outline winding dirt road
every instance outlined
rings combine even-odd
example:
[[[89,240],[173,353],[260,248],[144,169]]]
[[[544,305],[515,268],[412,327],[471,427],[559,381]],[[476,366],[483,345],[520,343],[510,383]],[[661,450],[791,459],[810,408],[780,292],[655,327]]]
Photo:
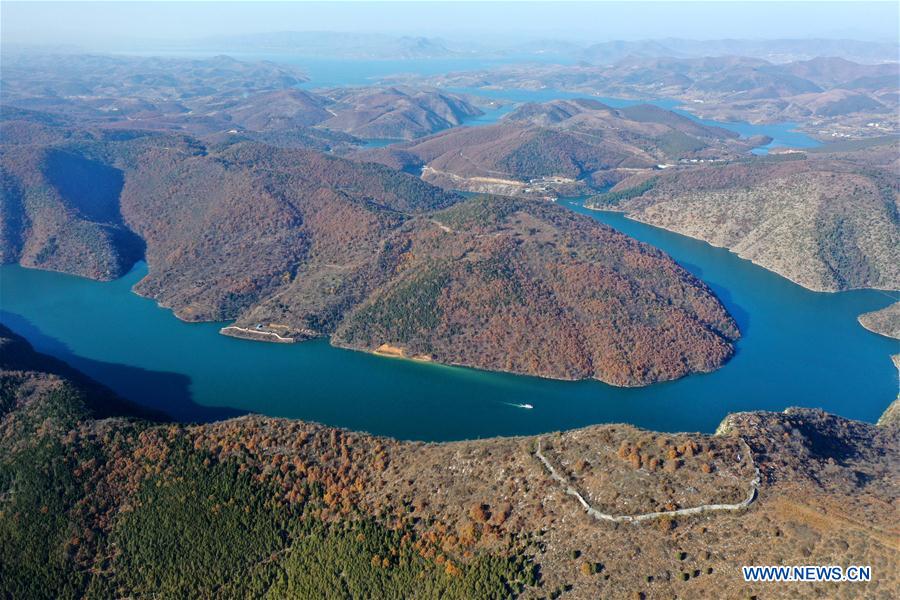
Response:
[[[747,497],[742,502],[734,504],[708,504],[695,507],[666,511],[646,513],[635,515],[615,515],[602,512],[592,507],[582,495],[558,472],[541,452],[541,441],[539,440],[535,451],[535,455],[547,470],[551,478],[561,483],[566,494],[575,497],[589,515],[599,520],[616,523],[637,523],[664,517],[695,515],[707,512],[722,511],[738,511],[747,508],[757,499],[760,482],[759,468],[754,465],[755,477],[751,482]],[[752,460],[749,447],[745,449],[748,457]]]

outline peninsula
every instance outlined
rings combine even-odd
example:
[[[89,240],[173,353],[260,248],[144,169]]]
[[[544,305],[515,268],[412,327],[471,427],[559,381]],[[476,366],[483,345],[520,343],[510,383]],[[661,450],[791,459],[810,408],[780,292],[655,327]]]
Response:
[[[234,321],[223,333],[264,341],[296,341],[325,335],[338,346],[373,351],[386,344],[438,362],[562,379],[594,378],[620,386],[643,385],[716,369],[732,355],[739,328],[709,288],[661,252],[553,203],[493,196],[466,198],[382,165],[348,160],[316,151],[243,141],[214,146],[188,136],[151,132],[109,133],[41,122],[31,113],[12,113],[5,126],[21,134],[2,145],[4,221],[0,248],[4,261],[108,280],[119,276],[143,255],[150,273],[134,288],[189,321]]]

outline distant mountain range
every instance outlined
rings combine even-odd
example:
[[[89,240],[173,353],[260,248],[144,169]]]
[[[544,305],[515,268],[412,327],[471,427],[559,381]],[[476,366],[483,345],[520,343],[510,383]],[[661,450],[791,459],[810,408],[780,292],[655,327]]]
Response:
[[[413,139],[461,124],[465,119],[483,114],[480,108],[490,101],[429,88],[400,86],[377,86],[311,91],[296,87],[307,80],[300,68],[266,61],[246,62],[223,56],[200,59],[167,59],[93,55],[62,55],[58,56],[24,55],[5,61],[2,80],[5,109],[35,110],[110,128],[169,130],[206,136],[228,134],[291,146],[290,134],[303,139],[318,138],[312,146],[327,150],[361,139]],[[342,138],[334,132],[351,134]]]
[[[900,63],[863,64],[832,56],[777,64],[760,58],[729,56],[689,58],[629,56],[609,65],[579,64],[508,64],[480,70],[461,71],[428,77],[395,77],[391,80],[448,88],[554,90],[623,98],[668,98],[680,101],[683,108],[700,117],[720,121],[760,123],[800,122],[805,130],[828,137],[868,137],[900,132],[898,85],[900,78]]]
[[[443,58],[465,54],[459,51],[450,49],[443,40],[418,36],[396,36],[372,33],[320,32],[305,32],[286,31],[234,36],[219,36],[207,38],[193,42],[191,46],[208,47],[216,50],[264,52],[289,52],[299,56],[344,58],[399,59]]]
[[[95,111],[115,112],[117,108],[101,104],[104,98],[129,98],[153,103],[178,102],[200,97],[242,95],[273,89],[294,86],[307,80],[302,70],[292,66],[263,61],[255,62],[240,61],[225,55],[198,59],[122,56],[96,54],[41,54],[23,53],[4,57],[2,80],[5,104],[15,97],[38,97],[60,99],[78,99],[95,102]]]
[[[749,40],[733,39],[711,40],[691,40],[670,38],[657,40],[619,41],[602,42],[588,46],[580,54],[581,59],[597,64],[611,64],[628,57],[641,57],[645,58],[664,57],[690,58],[728,56],[741,56],[764,59],[770,62],[781,63],[810,59],[823,56],[834,56],[864,63],[895,62],[900,58],[900,46],[895,42],[875,42],[841,39],[771,39]]]
[[[548,39],[531,40],[518,43],[503,43],[490,40],[468,41],[418,36],[407,36],[367,33],[284,31],[234,36],[217,36],[191,42],[190,47],[208,48],[217,51],[289,52],[299,56],[343,58],[408,59],[467,57],[478,58],[523,57],[556,57],[596,64],[611,64],[630,57],[652,58],[659,57],[693,58],[727,56],[746,56],[779,63],[811,59],[820,56],[836,56],[862,63],[896,62],[900,56],[900,47],[897,43],[864,41],[847,39],[726,39],[692,40],[675,38],[636,40],[614,40],[595,43]]]

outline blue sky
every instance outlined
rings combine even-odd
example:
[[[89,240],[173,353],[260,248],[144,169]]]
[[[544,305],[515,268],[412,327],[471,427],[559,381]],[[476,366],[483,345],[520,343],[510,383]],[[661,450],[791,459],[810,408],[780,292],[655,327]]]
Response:
[[[189,40],[213,35],[283,31],[365,31],[440,36],[450,39],[486,38],[502,40],[548,38],[590,41],[679,37],[696,39],[814,37],[896,40],[898,36],[899,2],[589,2],[527,2],[523,3],[439,2],[92,2],[6,2],[1,3],[3,40],[8,43],[79,44],[87,47],[150,40]]]

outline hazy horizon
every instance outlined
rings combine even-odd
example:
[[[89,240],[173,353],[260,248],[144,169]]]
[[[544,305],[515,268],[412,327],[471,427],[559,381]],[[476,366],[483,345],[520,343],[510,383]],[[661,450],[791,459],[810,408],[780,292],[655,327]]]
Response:
[[[290,31],[315,32],[377,33],[433,37],[486,44],[498,44],[550,39],[581,43],[627,40],[674,38],[702,40],[725,39],[800,39],[821,38],[897,42],[900,7],[896,2],[608,2],[538,2],[515,5],[501,2],[257,2],[2,2],[2,35],[5,45],[74,45],[90,50],[144,47],[160,44],[199,41],[210,37]]]

